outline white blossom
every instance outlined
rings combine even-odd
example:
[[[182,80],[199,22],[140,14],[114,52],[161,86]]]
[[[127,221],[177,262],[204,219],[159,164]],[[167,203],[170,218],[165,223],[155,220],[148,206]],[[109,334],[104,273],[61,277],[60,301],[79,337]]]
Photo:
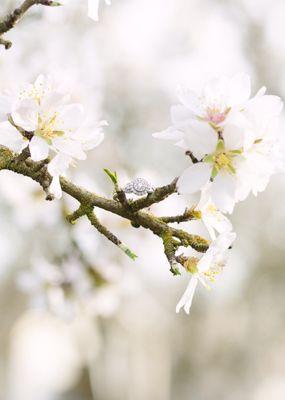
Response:
[[[69,98],[69,94],[65,93],[60,85],[54,89],[51,79],[40,75],[37,79],[34,84],[27,85],[20,93],[16,101],[13,102],[11,112],[12,124],[6,121],[0,123],[0,144],[6,146],[15,152],[19,152],[28,146],[30,151],[32,160],[37,161],[43,160],[52,154],[52,159],[48,166],[48,170],[53,178],[50,189],[50,191],[56,198],[60,198],[62,194],[61,188],[59,182],[59,176],[64,173],[71,163],[73,159],[82,160],[86,159],[86,151],[90,150],[99,145],[104,137],[102,127],[107,124],[104,120],[96,124],[88,130],[84,125],[84,112],[82,104],[70,103]],[[31,140],[27,140],[13,124],[27,131],[33,133]]]
[[[193,164],[183,172],[178,181],[178,191],[183,194],[196,192],[207,189],[209,195],[214,203],[221,211],[231,213],[236,202],[245,199],[251,191],[255,194],[265,189],[271,175],[276,172],[279,163],[278,150],[278,132],[276,128],[277,121],[283,105],[279,97],[265,95],[265,88],[261,89],[253,99],[249,100],[249,86],[248,79],[235,77],[231,80],[223,78],[205,87],[203,97],[198,108],[197,104],[199,97],[195,97],[195,103],[193,93],[180,97],[183,105],[172,108],[172,119],[173,125],[165,131],[154,134],[154,137],[170,140],[185,151],[191,152]],[[209,109],[214,117],[210,119]],[[194,104],[196,104],[196,113],[194,113]],[[237,97],[234,102],[234,93]]]
[[[228,250],[236,238],[236,234],[233,232],[227,232],[218,236],[218,238],[213,241],[204,255],[200,259],[192,257],[187,260],[185,267],[192,275],[186,290],[177,305],[176,310],[177,314],[182,307],[188,315],[189,313],[193,298],[198,282],[200,282],[204,287],[209,288],[208,282],[214,282],[217,275],[221,273],[227,262],[228,254]]]
[[[179,114],[185,118],[195,118],[207,122],[216,126],[223,124],[226,120],[229,114],[236,110],[240,110],[250,97],[250,79],[248,75],[242,74],[238,74],[231,78],[223,76],[212,80],[206,84],[201,93],[197,94],[190,89],[181,87],[178,90],[178,97],[182,105],[176,106],[173,110],[174,113]]]
[[[202,192],[200,200],[196,208],[196,210],[201,212],[201,219],[209,233],[211,240],[216,240],[216,232],[220,233],[219,234],[227,232],[231,232],[233,229],[232,223],[230,221],[216,206],[212,201],[208,194],[207,189]]]

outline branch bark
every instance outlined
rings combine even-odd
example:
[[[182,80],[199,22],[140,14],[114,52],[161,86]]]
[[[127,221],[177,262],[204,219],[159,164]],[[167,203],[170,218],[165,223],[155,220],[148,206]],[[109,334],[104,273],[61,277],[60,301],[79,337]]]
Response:
[[[175,252],[181,247],[186,247],[190,246],[199,252],[205,252],[208,247],[208,242],[203,238],[197,235],[193,235],[183,230],[169,226],[167,222],[173,222],[170,217],[159,218],[148,211],[145,211],[139,208],[159,202],[176,191],[176,179],[170,184],[156,189],[153,193],[128,205],[128,207],[118,201],[100,196],[74,184],[61,176],[60,182],[63,191],[78,201],[80,205],[78,210],[66,218],[69,222],[74,223],[76,219],[83,216],[87,216],[93,226],[132,258],[136,256],[121,241],[99,222],[93,211],[94,207],[100,208],[117,215],[130,221],[132,225],[148,229],[161,238],[164,246],[164,250],[170,264],[172,273],[177,273],[177,268],[172,267],[175,260]],[[7,148],[0,146],[0,170],[5,169],[29,177],[40,184],[47,194],[49,186],[51,181],[51,177],[48,173],[46,164],[41,162],[34,162],[30,158],[24,159],[14,154]],[[130,209],[129,205],[131,204],[136,206]],[[52,200],[48,196],[47,200]]]

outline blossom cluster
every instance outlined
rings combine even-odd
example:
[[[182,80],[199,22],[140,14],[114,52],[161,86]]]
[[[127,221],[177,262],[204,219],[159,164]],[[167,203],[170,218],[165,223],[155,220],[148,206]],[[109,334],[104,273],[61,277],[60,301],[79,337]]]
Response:
[[[21,153],[25,148],[29,149],[32,160],[37,161],[49,159],[47,171],[52,176],[52,180],[49,191],[56,198],[60,198],[62,194],[59,177],[77,160],[86,160],[86,151],[93,149],[100,144],[104,137],[102,127],[107,124],[106,121],[97,122],[93,127],[86,126],[83,105],[71,102],[70,97],[63,85],[56,85],[51,78],[40,75],[33,84],[25,85],[19,93],[0,95],[0,145],[6,146],[14,152]]]
[[[179,87],[178,92],[179,105],[171,107],[171,115],[172,125],[166,130],[152,135],[156,138],[169,140],[182,149],[191,161],[191,165],[180,175],[177,185],[179,194],[189,194],[200,193],[201,198],[197,208],[201,211],[203,220],[209,231],[212,241],[207,252],[201,259],[189,258],[185,263],[185,269],[192,274],[192,278],[185,293],[177,306],[177,312],[182,306],[188,313],[198,280],[207,287],[204,278],[213,280],[225,265],[228,251],[236,236],[229,221],[222,213],[232,213],[236,203],[246,199],[250,193],[256,195],[265,189],[272,175],[282,169],[282,160],[279,145],[278,121],[283,105],[279,97],[265,94],[266,90],[263,86],[254,97],[250,99],[251,87],[249,76],[240,74],[231,78],[225,77],[216,78],[205,85],[202,92],[198,94],[185,87]],[[219,233],[218,239],[214,231]]]

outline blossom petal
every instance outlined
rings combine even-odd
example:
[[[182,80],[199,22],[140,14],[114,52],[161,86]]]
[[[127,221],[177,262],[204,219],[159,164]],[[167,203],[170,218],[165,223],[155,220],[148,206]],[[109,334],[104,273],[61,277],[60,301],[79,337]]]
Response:
[[[0,123],[0,145],[4,146],[8,148],[14,152],[19,153],[28,145],[28,141],[24,139],[22,135],[18,132],[18,130],[14,127],[7,121]]]
[[[52,143],[56,150],[63,153],[71,156],[76,158],[80,160],[82,160],[86,159],[86,155],[82,149],[81,142],[62,137],[57,137],[53,139]]]
[[[198,163],[194,164],[183,172],[177,182],[178,192],[182,194],[189,194],[194,193],[202,189],[210,179],[212,167],[209,163]]]
[[[56,199],[60,199],[62,196],[62,191],[60,183],[59,176],[54,176],[49,187],[49,191]]]
[[[47,158],[49,153],[49,146],[47,142],[43,139],[37,136],[34,136],[31,140],[29,146],[31,157],[34,161],[39,161]]]
[[[234,232],[226,232],[226,233],[219,235],[214,244],[215,248],[219,250],[218,251],[222,253],[229,249],[231,245],[232,245],[236,238],[236,233]]]
[[[16,102],[13,108],[12,114],[12,118],[15,124],[19,126],[28,131],[35,131],[37,127],[38,123],[38,114],[39,108],[36,100],[32,99],[24,99]]]
[[[193,121],[187,125],[187,129],[184,128],[184,141],[190,151],[199,159],[203,158],[206,154],[210,154],[215,151],[218,140],[218,136],[216,132],[208,123],[197,121]]]
[[[247,132],[244,127],[230,124],[224,127],[223,135],[225,147],[228,150],[239,150],[243,148],[246,138],[246,132]]]
[[[104,139],[104,133],[102,132],[97,133],[90,135],[83,140],[81,138],[82,143],[82,147],[83,151],[86,151],[91,150],[100,145],[101,143]]]
[[[202,115],[203,111],[202,106],[201,108],[201,103],[197,94],[193,91],[181,86],[179,86],[177,92],[177,94],[178,98],[183,105],[189,110],[193,113],[193,116]]]
[[[176,308],[176,313],[179,313],[180,310],[183,306],[186,313],[189,314],[190,309],[192,304],[193,298],[198,282],[197,276],[193,275],[190,280],[185,292],[184,293],[177,305]]]
[[[184,133],[173,126],[172,128],[172,126],[163,131],[154,133],[152,135],[154,138],[168,140],[174,141],[174,142],[182,140],[184,136]]]
[[[82,123],[83,116],[84,112],[84,107],[80,104],[69,104],[71,105],[66,105],[61,107],[59,111],[59,117],[60,121],[58,126],[58,130],[61,130],[66,132],[66,130],[74,131],[78,129]]]
[[[214,204],[223,212],[228,213],[232,213],[234,206],[236,202],[236,194],[237,180],[235,176],[228,173],[222,173],[220,172],[213,181],[210,191]]]
[[[188,123],[194,118],[196,118],[193,114],[188,108],[183,105],[174,105],[176,106],[172,106],[170,111],[172,123],[176,126],[183,126]]]
[[[62,175],[66,170],[69,166],[71,162],[72,158],[70,156],[60,153],[58,153],[50,162],[48,165],[48,172],[53,176]]]

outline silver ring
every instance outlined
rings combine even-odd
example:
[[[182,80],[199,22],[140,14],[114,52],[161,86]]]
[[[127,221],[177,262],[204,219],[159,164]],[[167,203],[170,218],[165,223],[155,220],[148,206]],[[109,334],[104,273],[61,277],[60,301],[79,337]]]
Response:
[[[143,178],[137,178],[127,184],[124,189],[123,189],[125,193],[132,193],[138,196],[142,196],[153,192],[154,191],[154,187],[146,180]]]

